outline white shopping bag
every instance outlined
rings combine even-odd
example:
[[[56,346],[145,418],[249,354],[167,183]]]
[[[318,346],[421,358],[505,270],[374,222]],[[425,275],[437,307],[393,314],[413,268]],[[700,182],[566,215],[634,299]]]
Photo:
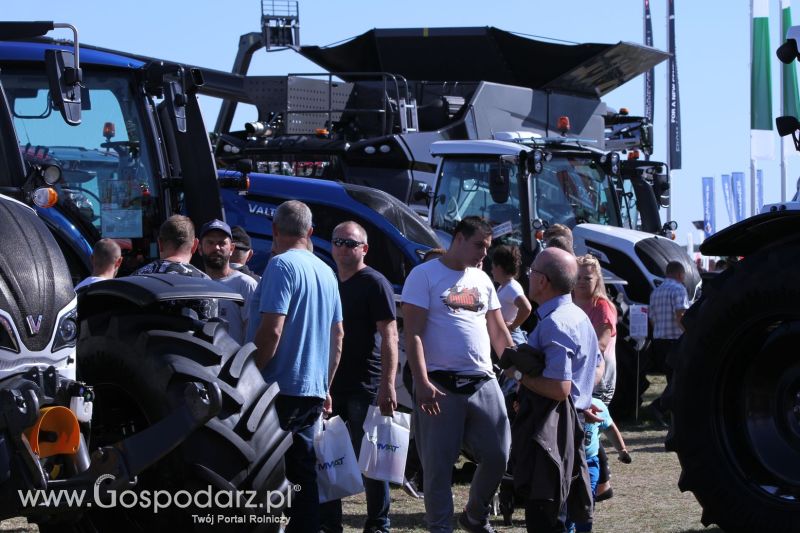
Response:
[[[316,470],[320,504],[360,493],[364,491],[363,480],[357,464],[355,454],[347,427],[338,415],[323,422],[323,430],[317,433],[314,438],[314,447],[317,459]]]
[[[363,426],[364,431],[359,456],[359,466],[364,476],[373,479],[402,484],[403,480],[409,443],[410,429],[410,415],[395,411],[393,416],[382,416],[377,406],[370,406],[368,413]]]

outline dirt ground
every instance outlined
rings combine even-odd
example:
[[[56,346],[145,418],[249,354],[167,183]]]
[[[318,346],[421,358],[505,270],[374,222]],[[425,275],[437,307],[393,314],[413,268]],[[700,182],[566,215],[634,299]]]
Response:
[[[598,504],[595,515],[594,530],[600,532],[677,532],[688,533],[721,531],[716,528],[705,529],[700,522],[701,509],[691,493],[681,493],[677,487],[680,468],[676,454],[664,452],[663,441],[666,431],[656,427],[647,419],[640,422],[620,425],[633,461],[630,465],[621,464],[610,452],[614,498]],[[400,488],[392,488],[391,529],[396,532],[424,532],[424,506],[422,501],[410,498]],[[344,516],[345,532],[362,532],[366,504],[362,494],[344,500]],[[499,532],[520,533],[525,531],[523,510],[515,513],[513,526],[504,527],[500,515],[491,521]],[[0,531],[30,532],[39,530],[22,517],[0,522]],[[462,509],[466,501],[469,486],[465,484],[454,485],[455,510]],[[653,394],[663,387],[663,378],[657,378],[649,393]]]

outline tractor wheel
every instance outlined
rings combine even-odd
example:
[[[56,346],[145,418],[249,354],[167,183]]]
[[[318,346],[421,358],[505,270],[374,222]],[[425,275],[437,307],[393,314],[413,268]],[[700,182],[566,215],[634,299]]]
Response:
[[[284,473],[283,455],[291,443],[291,435],[280,428],[273,404],[279,387],[265,383],[253,359],[255,348],[251,343],[242,347],[229,336],[224,324],[212,321],[203,323],[185,317],[158,315],[132,310],[127,312],[94,316],[82,322],[78,351],[79,378],[94,386],[95,398],[90,449],[109,445],[145,428],[169,414],[180,399],[186,381],[216,382],[222,392],[223,404],[221,412],[192,434],[176,449],[140,475],[134,491],[166,490],[173,494],[179,491],[227,491],[235,496],[240,490],[242,504],[260,506],[256,508],[224,504],[209,508],[178,508],[176,504],[153,515],[152,509],[117,508],[101,513],[94,508],[84,518],[99,530],[130,531],[208,529],[208,524],[198,523],[192,514],[215,515],[219,513],[242,516],[246,520],[232,527],[278,531],[278,524],[269,522],[271,515],[280,516],[288,487]],[[248,502],[250,491],[255,491],[256,497]]]
[[[682,468],[679,486],[682,491],[691,490],[703,508],[702,522],[706,525],[716,523],[726,531],[773,531],[800,532],[800,360],[797,349],[800,344],[800,282],[792,267],[800,262],[798,246],[770,247],[752,255],[716,278],[704,283],[703,299],[686,313],[687,329],[678,351],[670,362],[674,370],[673,393],[669,399],[674,425],[666,443],[668,449],[676,451]]]

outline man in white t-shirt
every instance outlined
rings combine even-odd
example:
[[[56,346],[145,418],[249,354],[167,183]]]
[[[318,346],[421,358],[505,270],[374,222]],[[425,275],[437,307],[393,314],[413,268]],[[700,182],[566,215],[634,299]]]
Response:
[[[510,430],[504,400],[493,371],[490,355],[490,344],[498,354],[514,344],[503,320],[497,295],[489,276],[474,266],[483,260],[491,243],[492,231],[488,223],[480,217],[467,217],[456,226],[451,246],[445,255],[414,268],[407,278],[402,295],[407,356],[414,380],[416,442],[425,474],[424,495],[428,527],[431,532],[452,532],[453,504],[451,486],[452,469],[463,447],[478,464],[470,489],[469,499],[457,522],[468,531],[494,531],[488,521],[490,502],[506,468],[510,444]]]
[[[106,238],[100,240],[94,245],[91,257],[92,269],[92,275],[81,281],[75,288],[76,291],[81,288],[96,282],[114,278],[116,275],[122,263],[121,249],[117,242],[112,239]]]

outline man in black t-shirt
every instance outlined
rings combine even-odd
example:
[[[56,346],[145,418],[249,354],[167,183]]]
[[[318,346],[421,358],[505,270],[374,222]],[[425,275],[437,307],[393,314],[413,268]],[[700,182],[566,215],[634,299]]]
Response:
[[[347,423],[355,450],[359,450],[363,434],[363,424],[370,405],[378,405],[383,415],[391,416],[397,405],[394,385],[398,354],[398,336],[395,318],[394,291],[385,276],[363,263],[369,248],[365,229],[355,222],[349,221],[337,225],[332,234],[332,256],[337,265],[340,295],[342,300],[344,336],[341,359],[332,384],[333,414],[341,416]],[[367,519],[363,531],[375,533],[389,531],[389,483],[365,478],[364,482],[367,502]],[[336,500],[322,505],[323,530],[330,533],[342,532],[342,515],[341,500]]]
[[[191,258],[198,246],[199,242],[195,235],[194,225],[188,217],[180,215],[173,215],[166,220],[159,229],[158,242],[160,259],[145,265],[132,274],[134,275],[155,274],[171,274],[210,279],[204,272],[190,264]],[[204,320],[217,316],[218,312],[218,303],[216,299],[188,299],[186,300],[173,300],[165,302],[166,306],[172,308],[188,307],[196,312],[199,319]]]

